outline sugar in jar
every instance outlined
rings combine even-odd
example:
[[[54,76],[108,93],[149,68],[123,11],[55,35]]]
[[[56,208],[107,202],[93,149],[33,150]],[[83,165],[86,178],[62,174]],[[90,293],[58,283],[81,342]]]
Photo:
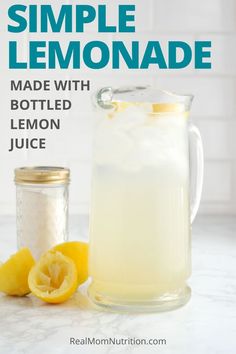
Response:
[[[24,167],[15,169],[16,199],[17,240],[18,248],[25,247],[29,247],[33,255],[37,259],[43,253],[55,245],[68,240],[68,206],[70,171],[70,169],[59,167],[43,166],[41,167]]]

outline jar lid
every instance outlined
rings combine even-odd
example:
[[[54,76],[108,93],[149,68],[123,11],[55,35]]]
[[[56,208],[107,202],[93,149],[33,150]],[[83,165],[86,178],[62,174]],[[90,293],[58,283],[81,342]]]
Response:
[[[52,184],[69,183],[70,174],[70,170],[68,168],[48,166],[38,166],[34,167],[26,167],[16,168],[15,171],[15,183],[24,184]]]

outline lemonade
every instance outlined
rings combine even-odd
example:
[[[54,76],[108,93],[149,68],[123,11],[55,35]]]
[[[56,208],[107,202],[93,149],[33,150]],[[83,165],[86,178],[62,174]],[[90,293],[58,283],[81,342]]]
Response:
[[[103,305],[127,305],[135,303],[141,305],[148,303],[180,296],[186,292],[186,280],[190,274],[190,239],[189,174],[188,121],[185,112],[175,108],[172,113],[162,107],[157,108],[150,104],[132,104],[122,106],[100,122],[95,139],[91,218],[90,223],[90,260],[89,267],[92,280],[89,290],[90,297],[97,303]]]

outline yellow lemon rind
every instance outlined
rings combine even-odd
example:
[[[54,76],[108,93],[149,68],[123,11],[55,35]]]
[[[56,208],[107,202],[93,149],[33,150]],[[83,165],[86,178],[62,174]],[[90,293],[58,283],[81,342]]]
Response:
[[[84,283],[88,278],[88,243],[80,241],[68,241],[70,242],[65,242],[57,245],[52,249],[60,252],[64,255],[72,259],[74,262],[76,266],[78,274],[78,285],[80,285]]]
[[[10,256],[10,258],[4,263],[0,265],[0,291],[8,295],[15,296],[24,296],[30,293],[30,290],[28,284],[28,275],[31,269],[34,265],[35,261],[29,249],[24,247],[14,254]]]
[[[28,279],[29,287],[33,295],[42,300],[49,303],[55,304],[64,302],[70,298],[76,290],[78,286],[77,279],[77,271],[76,267],[74,263],[70,258],[65,256],[61,253],[56,251],[49,251],[45,254],[44,254],[31,270]],[[66,274],[62,283],[59,288],[54,290],[51,292],[47,291],[43,291],[39,289],[39,285],[37,282],[41,272],[41,267],[48,265],[53,261],[53,255],[57,255],[54,257],[58,257],[61,263],[68,266],[70,271],[70,275]],[[50,255],[52,256],[50,261]]]

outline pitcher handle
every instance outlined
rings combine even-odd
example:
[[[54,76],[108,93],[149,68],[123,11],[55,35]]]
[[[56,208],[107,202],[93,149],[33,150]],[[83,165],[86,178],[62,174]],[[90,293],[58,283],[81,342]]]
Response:
[[[189,126],[189,143],[190,165],[190,203],[191,215],[190,219],[192,224],[196,216],[197,212],[199,208],[202,192],[203,179],[204,165],[204,161],[203,148],[201,136],[198,128],[195,125],[191,124]]]

